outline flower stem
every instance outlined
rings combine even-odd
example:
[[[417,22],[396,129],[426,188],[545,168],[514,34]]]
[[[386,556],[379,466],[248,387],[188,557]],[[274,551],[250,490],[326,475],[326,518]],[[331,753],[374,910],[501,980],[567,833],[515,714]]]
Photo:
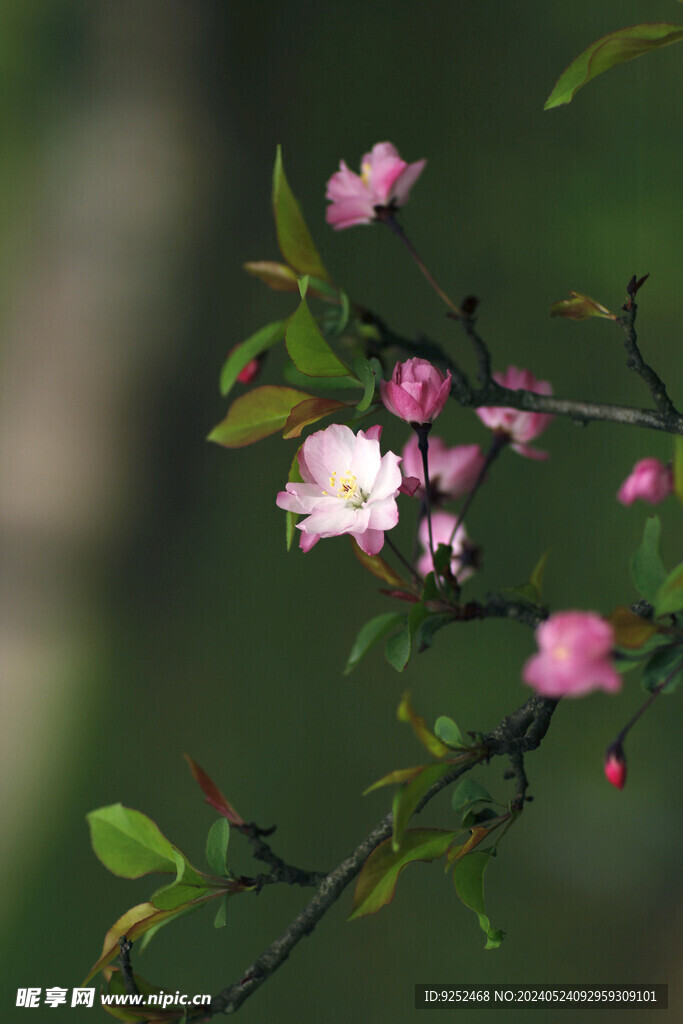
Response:
[[[375,211],[377,219],[387,224],[402,243],[435,292],[456,316],[460,318],[462,314],[460,310],[438,284],[413,245],[407,236],[403,228],[397,220],[393,210],[389,207],[376,207]]]
[[[501,432],[495,433],[484,463],[474,484],[460,510],[455,524],[452,531],[449,542],[452,546],[457,531],[463,522],[487,474],[490,467],[509,440],[508,436]]]
[[[654,689],[646,700],[617,736],[613,745],[622,744],[626,736],[631,729],[654,702],[666,686],[677,673],[680,669],[679,665]]]
[[[435,557],[432,528],[431,503],[431,488],[429,476],[428,457],[428,437],[432,424],[430,423],[424,423],[422,424],[411,424],[417,433],[419,450],[422,456],[423,469],[425,485],[424,496],[424,501],[428,527],[429,549],[436,580],[438,576],[435,565]]]
[[[412,579],[418,581],[422,585],[423,581],[421,576],[415,570],[393,542],[390,537],[385,535],[385,542],[402,564],[408,571]]]

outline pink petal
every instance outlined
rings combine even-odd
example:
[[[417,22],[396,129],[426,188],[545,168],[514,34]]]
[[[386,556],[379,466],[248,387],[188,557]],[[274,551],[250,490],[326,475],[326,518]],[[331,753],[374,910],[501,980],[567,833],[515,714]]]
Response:
[[[356,535],[355,539],[358,544],[365,553],[370,556],[377,555],[384,545],[384,533],[380,530],[368,529],[362,534]]]
[[[400,176],[396,181],[393,188],[392,196],[400,207],[407,203],[411,189],[421,174],[426,164],[424,159],[408,165]]]

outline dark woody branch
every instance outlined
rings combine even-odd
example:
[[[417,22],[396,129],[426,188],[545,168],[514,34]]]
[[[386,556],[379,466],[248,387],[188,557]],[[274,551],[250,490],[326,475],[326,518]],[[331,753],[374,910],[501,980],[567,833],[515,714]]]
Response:
[[[646,381],[655,401],[656,409],[647,409],[547,396],[524,390],[510,390],[496,383],[490,375],[490,357],[483,341],[476,331],[473,317],[462,317],[460,322],[475,347],[479,365],[480,387],[473,387],[467,376],[436,342],[424,337],[409,339],[395,333],[377,316],[366,312],[365,319],[376,327],[381,337],[376,349],[368,354],[379,354],[387,346],[397,346],[412,356],[426,358],[451,371],[453,379],[451,397],[463,407],[476,408],[485,406],[506,407],[567,417],[582,425],[595,421],[613,422],[675,434],[683,434],[683,417],[673,405],[660,378],[643,360],[637,347],[633,325],[629,326],[626,317],[619,322],[627,334],[626,342],[631,359],[630,364]]]
[[[217,1014],[235,1012],[285,961],[300,940],[311,933],[322,918],[358,874],[371,852],[392,834],[393,818],[390,812],[363,840],[353,852],[324,878],[313,898],[285,930],[246,970],[240,979],[214,997],[209,1009],[188,1017],[188,1022],[208,1021]],[[524,754],[537,748],[547,732],[557,701],[534,695],[482,739],[483,757],[509,756],[517,784],[511,808],[516,814],[522,809],[528,786],[523,760]],[[479,763],[474,760],[465,764],[460,764],[431,787],[418,806],[417,814],[442,790]]]

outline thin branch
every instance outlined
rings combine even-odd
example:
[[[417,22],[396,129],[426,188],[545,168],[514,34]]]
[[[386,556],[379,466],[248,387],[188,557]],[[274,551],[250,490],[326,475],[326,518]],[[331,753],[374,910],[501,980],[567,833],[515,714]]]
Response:
[[[630,300],[626,307],[626,315],[616,320],[625,332],[625,347],[629,356],[627,366],[639,374],[646,384],[652,396],[654,402],[659,412],[669,417],[674,417],[678,415],[678,411],[671,400],[663,382],[656,372],[645,362],[639,349],[635,325],[637,306],[634,301]]]
[[[430,285],[442,301],[448,306],[452,313],[459,317],[461,313],[460,309],[456,306],[445,292],[439,285],[434,277],[407,236],[401,224],[396,220],[394,207],[375,207],[375,213],[377,220],[387,224],[404,246]]]
[[[254,858],[267,864],[271,869],[270,875],[258,876],[258,881],[261,885],[281,882],[291,885],[297,885],[305,887],[317,885],[327,876],[324,872],[307,871],[287,864],[273,852],[269,844],[264,841],[262,837],[271,834],[275,829],[263,830],[253,823],[238,827],[239,831],[249,840]]]
[[[120,951],[118,958],[120,969],[125,991],[129,995],[138,995],[138,989],[135,980],[130,956],[130,952],[134,943],[124,935],[118,939]]]
[[[567,399],[544,395],[524,390],[511,390],[503,387],[492,380],[478,388],[473,388],[467,377],[437,343],[425,337],[416,341],[404,338],[389,329],[380,318],[366,312],[364,319],[378,328],[383,346],[395,345],[414,355],[420,355],[450,370],[453,376],[452,398],[462,406],[475,408],[483,406],[508,407],[527,411],[549,413],[556,416],[567,417],[582,425],[595,421],[612,422],[665,432],[671,434],[683,434],[683,417],[671,404],[671,411],[663,411],[659,408],[649,409]]]
[[[209,1008],[189,1017],[189,1021],[209,1020],[217,1014],[234,1012],[283,964],[300,939],[312,932],[317,924],[358,874],[371,852],[392,834],[393,817],[390,811],[349,856],[327,876],[310,902],[282,933],[247,969],[239,980],[214,997]],[[506,718],[491,732],[483,738],[483,750],[487,759],[505,755],[516,759],[518,765],[521,755],[538,747],[546,732],[558,701],[533,695],[518,709]],[[423,809],[439,792],[473,767],[478,761],[474,760],[454,766],[453,770],[433,785],[418,805],[416,813]],[[517,810],[521,810],[528,783],[524,774],[522,800]]]

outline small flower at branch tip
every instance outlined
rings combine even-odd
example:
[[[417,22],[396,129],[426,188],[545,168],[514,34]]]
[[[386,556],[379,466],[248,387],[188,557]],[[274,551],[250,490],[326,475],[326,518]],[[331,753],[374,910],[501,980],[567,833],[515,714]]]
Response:
[[[368,224],[378,219],[376,208],[393,209],[403,206],[407,202],[411,189],[424,169],[426,161],[422,160],[409,164],[400,157],[392,143],[384,142],[375,145],[371,151],[362,157],[360,175],[350,170],[344,161],[340,161],[340,169],[332,175],[327,184],[326,198],[331,202],[326,211],[326,220],[336,231],[360,224]]]
[[[525,663],[522,673],[523,680],[545,697],[559,698],[565,696],[578,697],[597,689],[615,692],[621,688],[621,679],[612,662],[612,656],[615,640],[613,627],[595,612],[571,611],[555,613],[537,628],[535,637],[540,650]]]
[[[451,571],[460,583],[472,576],[475,570],[475,559],[471,557],[476,549],[469,539],[464,524],[459,525],[451,543],[451,537],[458,518],[454,515],[445,511],[432,512],[432,534],[435,553],[440,544],[450,545],[452,553],[450,564]],[[426,515],[420,522],[418,536],[424,552],[418,560],[417,570],[423,577],[434,570],[431,554],[429,550],[429,525]]]
[[[508,436],[511,448],[519,454],[537,460],[544,460],[549,457],[547,452],[533,448],[527,443],[539,436],[553,419],[553,415],[503,407],[481,407],[474,410],[486,427],[497,433]],[[552,387],[549,382],[536,379],[530,371],[510,365],[505,373],[493,373],[493,380],[509,390],[524,390],[547,396],[552,395]]]
[[[650,457],[637,462],[617,493],[617,500],[624,505],[630,505],[639,499],[654,505],[659,504],[673,493],[674,485],[672,469],[655,458]]]
[[[416,357],[395,365],[391,380],[379,382],[381,399],[388,411],[414,426],[431,423],[442,411],[450,393],[453,374],[448,370],[445,378],[442,372],[427,360]]]
[[[621,743],[617,742],[607,749],[604,762],[604,770],[607,780],[616,788],[623,789],[626,783],[627,771],[627,764],[625,755]]]
[[[428,454],[429,476],[433,502],[454,501],[470,491],[476,482],[484,465],[485,459],[479,445],[465,445],[450,447],[438,436],[430,435]],[[417,436],[413,433],[403,449],[402,472],[407,479],[417,477],[419,487],[413,492],[418,498],[424,495],[424,473],[422,456]]]
[[[278,507],[307,517],[296,526],[301,532],[300,546],[304,552],[309,551],[320,539],[349,534],[353,536],[363,551],[369,555],[376,555],[384,545],[384,532],[396,526],[399,514],[396,499],[402,484],[400,457],[391,452],[381,455],[379,441],[382,427],[376,426],[355,434],[347,425],[333,424],[325,429],[314,433],[307,438],[297,456],[303,483],[287,483],[285,490],[278,493],[276,501]]]

